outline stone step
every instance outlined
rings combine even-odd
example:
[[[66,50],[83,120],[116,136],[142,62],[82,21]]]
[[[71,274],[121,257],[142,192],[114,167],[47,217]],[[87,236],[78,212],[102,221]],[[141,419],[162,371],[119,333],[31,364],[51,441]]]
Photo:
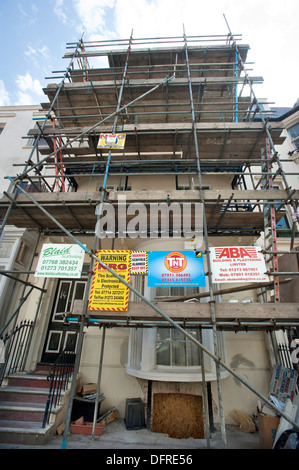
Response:
[[[0,402],[0,420],[7,421],[16,421],[41,422],[43,421],[45,410],[45,404],[33,403],[28,404],[21,402],[11,402]]]
[[[41,403],[46,404],[47,398],[48,398],[49,390],[47,389],[28,387],[24,387],[6,386],[0,388],[0,402],[4,401],[24,403]]]
[[[18,373],[5,378],[5,383],[0,388],[0,443],[5,446],[7,444],[32,445],[43,445],[54,435],[57,424],[50,424],[43,428],[42,425],[45,409],[49,394],[49,389],[50,381],[47,381],[47,372],[39,374],[33,373]],[[51,409],[51,423],[57,423],[56,419],[61,410],[61,405]],[[61,399],[65,395],[65,392],[61,392]]]
[[[7,384],[10,386],[22,387],[43,388],[49,388],[51,382],[47,380],[47,375],[26,374],[22,374],[18,373],[20,374],[13,374],[7,377]]]
[[[3,444],[35,445],[42,445],[46,443],[53,435],[55,431],[54,426],[50,424],[43,428],[40,422],[29,421],[25,422],[24,421],[0,420],[0,442]]]

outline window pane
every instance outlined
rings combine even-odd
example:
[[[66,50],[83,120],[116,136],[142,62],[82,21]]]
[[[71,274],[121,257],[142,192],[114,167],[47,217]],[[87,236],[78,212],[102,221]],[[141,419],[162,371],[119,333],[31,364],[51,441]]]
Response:
[[[299,136],[299,123],[297,124],[292,127],[288,129],[288,133],[289,132],[292,139],[294,139]]]
[[[156,299],[158,297],[178,297],[186,295],[190,295],[194,293],[198,293],[199,291],[197,287],[193,286],[160,286],[161,287],[156,287],[155,295]]]
[[[286,216],[285,216],[281,218],[280,221],[276,223],[276,227],[279,231],[279,229],[282,230],[284,229],[285,230],[289,229],[290,227],[288,222]]]
[[[200,365],[200,348],[196,345],[190,341],[191,342],[187,342],[186,346],[187,352],[187,365],[190,366],[196,366]]]
[[[176,341],[172,342],[172,366],[185,366],[186,364],[185,344],[185,342],[174,342]]]
[[[174,340],[178,340],[185,341],[185,335],[179,330],[175,328],[172,331],[172,337]]]
[[[184,286],[181,286],[177,287],[174,286],[170,287],[170,296],[173,297],[180,296],[184,296],[185,294]]]
[[[293,140],[293,144],[295,145],[298,150],[299,148],[299,138],[296,138],[296,140]]]
[[[139,328],[131,331],[132,337],[131,347],[132,361],[132,366],[136,369],[140,369],[141,367],[142,353],[142,345],[143,329]]]
[[[161,341],[166,340],[170,341],[170,332],[171,332],[170,328],[158,328],[157,333],[157,337],[158,341]]]
[[[48,343],[47,348],[46,347],[47,352],[59,352],[60,344],[61,340],[62,332],[58,331],[51,331],[49,335]]]
[[[164,342],[158,342],[157,345],[157,364],[160,365],[170,365],[170,342],[162,341]]]
[[[67,332],[67,336],[65,341],[64,348],[68,350],[69,351],[75,351],[77,337],[77,333]]]
[[[76,285],[75,296],[74,298],[77,299],[83,299],[83,296],[85,288],[85,283],[84,283],[81,282]]]
[[[156,290],[156,297],[165,297],[169,296],[169,287],[157,287]]]

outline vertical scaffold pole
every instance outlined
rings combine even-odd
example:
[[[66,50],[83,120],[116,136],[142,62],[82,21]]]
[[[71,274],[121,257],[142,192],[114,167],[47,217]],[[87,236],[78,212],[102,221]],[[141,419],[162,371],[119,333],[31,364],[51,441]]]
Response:
[[[210,258],[208,236],[208,232],[205,212],[204,195],[202,183],[200,161],[198,142],[198,137],[196,129],[196,124],[194,106],[192,87],[189,62],[187,40],[184,28],[184,39],[186,62],[188,79],[190,100],[193,128],[193,133],[195,149],[196,153],[197,173],[200,191],[200,198],[203,203],[203,228],[205,244],[208,273],[208,278],[210,298],[210,308],[213,327],[214,349],[216,356],[220,357],[220,354],[217,335],[216,321],[215,302],[212,284]],[[215,364],[216,369],[217,383],[219,407],[220,421],[222,440],[226,445],[226,434],[222,394],[221,386],[220,367],[219,363]]]
[[[92,433],[92,437],[94,440],[96,425],[98,408],[101,380],[103,361],[103,357],[105,338],[105,334],[106,330],[104,325],[103,330],[101,349],[100,359],[99,364],[96,397],[93,422]],[[115,115],[114,122],[112,129],[112,134],[115,134],[117,128],[118,116],[118,111],[120,110],[122,97],[127,75],[127,71],[129,58],[130,53],[133,39],[133,30],[129,40],[129,46],[127,52],[126,60],[124,69],[121,87],[118,99],[117,108],[117,114]],[[103,184],[101,197],[100,208],[97,208],[97,222],[99,222],[102,212],[103,203],[105,199],[106,195],[106,191],[107,181],[109,173],[109,167],[112,153],[110,149],[105,171],[104,180]],[[95,244],[97,237],[97,230],[95,236]],[[87,291],[86,295],[90,294]]]

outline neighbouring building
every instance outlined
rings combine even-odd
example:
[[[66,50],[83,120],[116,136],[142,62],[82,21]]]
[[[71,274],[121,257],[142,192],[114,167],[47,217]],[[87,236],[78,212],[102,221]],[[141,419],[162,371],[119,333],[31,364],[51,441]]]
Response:
[[[0,174],[0,190],[2,195],[5,190],[9,192],[10,184],[6,177],[10,175],[18,173],[23,170],[25,163],[32,148],[33,142],[27,135],[28,131],[34,124],[34,120],[40,118],[41,107],[38,105],[29,105],[23,106],[0,106],[0,153],[1,157]],[[29,261],[30,253],[33,249],[37,236],[36,231],[27,230],[26,228],[5,224],[0,237],[1,242],[0,255],[0,269],[8,271],[22,271]],[[4,326],[6,321],[11,314],[10,307],[11,300],[14,296],[18,287],[18,283],[2,274],[0,284],[0,309],[1,313],[0,322],[0,329]]]

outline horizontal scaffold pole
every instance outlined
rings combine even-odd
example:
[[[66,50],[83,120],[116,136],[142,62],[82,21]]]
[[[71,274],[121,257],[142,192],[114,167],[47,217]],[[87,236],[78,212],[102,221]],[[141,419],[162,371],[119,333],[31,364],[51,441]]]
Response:
[[[287,327],[292,327],[299,326],[299,322],[275,321],[259,321],[255,322],[251,321],[244,321],[237,320],[233,321],[216,321],[216,326],[224,330],[232,331],[233,330],[236,332],[244,330],[247,331],[252,330],[256,330],[260,331],[262,329],[269,331],[273,331],[276,329],[281,329]],[[103,325],[107,325],[110,327],[125,327],[130,328],[134,326],[142,328],[147,327],[169,327],[168,321],[140,320],[130,318],[120,319],[114,319],[99,317],[95,318],[88,318],[85,320],[88,325],[101,327]],[[177,320],[176,323],[185,327],[186,328],[194,328],[211,329],[213,325],[211,321],[207,321]],[[73,313],[65,314],[63,313],[57,316],[58,319],[64,320],[66,324],[69,322],[81,323],[81,318],[73,316]]]

